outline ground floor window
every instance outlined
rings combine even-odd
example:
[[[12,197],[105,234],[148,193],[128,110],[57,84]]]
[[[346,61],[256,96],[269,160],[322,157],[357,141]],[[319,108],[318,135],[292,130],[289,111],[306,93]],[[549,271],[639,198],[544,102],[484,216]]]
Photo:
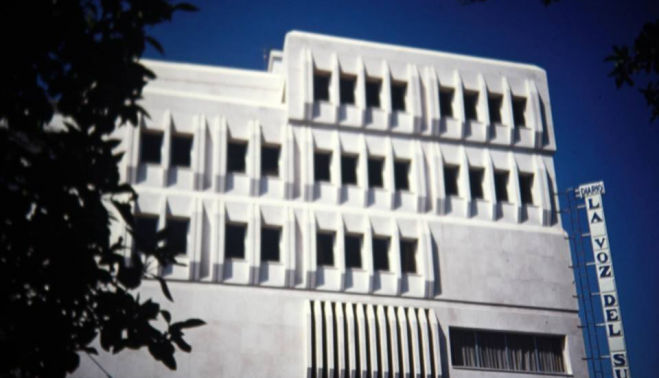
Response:
[[[501,370],[526,371],[552,373],[566,373],[563,354],[564,344],[564,337],[560,336],[536,335],[531,334],[499,332],[450,328],[450,335],[452,362],[454,366]]]

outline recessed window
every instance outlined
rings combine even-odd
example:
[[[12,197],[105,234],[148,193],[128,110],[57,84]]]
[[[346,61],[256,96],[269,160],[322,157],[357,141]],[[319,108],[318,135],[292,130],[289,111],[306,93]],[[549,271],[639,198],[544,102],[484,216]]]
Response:
[[[400,242],[401,264],[402,273],[408,273],[415,274],[417,271],[416,265],[416,261],[417,241],[409,239],[401,239]]]
[[[453,366],[467,367],[498,370],[552,373],[565,373],[566,371],[563,353],[564,347],[564,336],[550,336],[490,331],[473,330],[450,328],[450,342],[452,361]]]
[[[488,93],[488,106],[489,110],[490,124],[502,124],[502,112],[503,96],[499,94],[492,93]]]
[[[475,91],[464,90],[464,108],[466,120],[473,121],[478,121],[478,113],[477,109],[479,93]]]
[[[315,182],[330,182],[331,152],[317,151],[314,154],[314,176]]]
[[[170,165],[173,167],[191,167],[191,159],[193,139],[193,135],[173,134],[171,141],[171,146]]]
[[[410,162],[406,160],[396,160],[394,163],[395,188],[395,190],[400,191],[404,191],[409,190],[409,180],[410,166]]]
[[[357,165],[358,157],[355,155],[341,155],[341,165],[342,185],[357,185]]]
[[[227,148],[227,172],[232,173],[245,173],[246,167],[247,143],[243,142],[233,141],[229,141]]]
[[[263,226],[261,230],[261,261],[280,262],[280,250],[281,232],[281,228],[268,226]]]
[[[329,72],[317,71],[314,74],[313,88],[314,94],[314,101],[329,101],[329,91],[331,74]]]
[[[368,157],[368,170],[369,188],[383,188],[384,158]]]
[[[470,187],[471,195],[472,199],[484,199],[484,192],[483,188],[484,176],[484,169],[480,168],[469,168]]]
[[[400,111],[404,112],[406,110],[406,106],[407,84],[406,82],[394,81],[392,79],[391,85],[391,89],[392,111]]]
[[[317,265],[320,266],[334,266],[334,255],[335,233],[327,231],[318,231],[316,235],[316,243]]]
[[[390,238],[384,237],[378,237],[374,236],[372,240],[373,260],[374,270],[389,271],[389,260]]]
[[[189,227],[189,219],[185,218],[168,218],[166,221],[166,242],[167,248],[179,254],[187,254],[187,239]]]
[[[526,120],[525,115],[527,103],[527,99],[523,97],[513,97],[513,113],[514,121],[516,126],[525,127],[526,125]]]
[[[280,147],[271,145],[263,145],[261,149],[261,176],[268,176],[279,177],[279,167]]]
[[[343,104],[355,105],[355,100],[356,84],[357,80],[356,76],[351,75],[347,75],[343,74],[340,79],[340,103]]]
[[[370,108],[380,108],[380,96],[382,83],[383,82],[379,79],[368,78],[366,82],[366,106]]]
[[[161,164],[161,154],[163,139],[163,132],[143,131],[141,135],[140,148],[141,158],[140,160],[142,164],[148,163],[149,164]]]
[[[225,229],[225,257],[228,258],[245,259],[245,244],[247,225],[242,223],[227,223]]]
[[[346,264],[346,268],[351,268],[362,269],[362,261],[361,256],[363,240],[363,236],[356,234],[346,234],[344,244]]]
[[[153,215],[141,214],[135,216],[134,238],[136,243],[136,247],[138,251],[150,251],[155,248],[157,241],[156,237],[158,225],[158,215]]]
[[[447,117],[453,117],[453,110],[454,88],[441,87],[439,92],[440,98],[440,114],[442,118]]]
[[[509,172],[505,171],[495,171],[494,175],[495,183],[496,198],[497,202],[509,202],[508,190]]]
[[[458,184],[459,174],[459,167],[454,165],[444,165],[444,178],[445,192],[446,196],[459,196]]]
[[[533,205],[533,193],[532,193],[534,177],[533,174],[527,173],[523,173],[519,172],[519,181],[521,202],[524,204]]]

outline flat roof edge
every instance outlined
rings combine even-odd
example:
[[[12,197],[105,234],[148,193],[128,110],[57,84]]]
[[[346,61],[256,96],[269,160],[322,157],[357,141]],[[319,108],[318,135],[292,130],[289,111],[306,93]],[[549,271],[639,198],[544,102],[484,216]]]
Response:
[[[399,49],[407,52],[411,52],[420,54],[435,55],[441,57],[466,60],[488,64],[496,64],[539,71],[546,74],[546,70],[536,65],[511,61],[467,55],[456,53],[445,52],[420,48],[397,45],[378,42],[367,41],[342,37],[331,36],[296,30],[292,30],[286,34],[286,39],[297,36],[302,37],[311,38],[333,42],[348,43],[355,45],[363,45],[385,49]]]
[[[225,74],[257,76],[275,79],[280,79],[279,75],[266,71],[226,67],[200,64],[186,63],[167,61],[148,59],[140,59],[140,62],[144,64],[148,67],[150,66],[167,68],[171,67],[172,68],[184,69],[192,71]]]

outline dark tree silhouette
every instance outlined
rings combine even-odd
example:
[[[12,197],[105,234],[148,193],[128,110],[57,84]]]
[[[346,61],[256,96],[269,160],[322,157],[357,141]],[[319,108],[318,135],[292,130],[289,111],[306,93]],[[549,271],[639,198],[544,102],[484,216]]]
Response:
[[[77,368],[81,353],[97,353],[90,345],[99,336],[102,349],[116,353],[125,348],[136,349],[147,347],[153,357],[172,369],[176,369],[175,346],[188,353],[192,348],[183,340],[183,329],[205,324],[196,319],[172,323],[170,314],[151,300],[142,301],[134,290],[149,276],[148,263],[175,264],[174,253],[157,241],[137,239],[140,253],[131,255],[123,241],[113,242],[110,233],[110,222],[123,220],[132,233],[131,206],[137,195],[129,185],[120,183],[117,163],[122,155],[115,150],[119,142],[110,138],[117,125],[135,124],[146,112],[137,104],[144,86],[155,75],[138,62],[148,43],[161,52],[160,44],[146,34],[150,27],[169,20],[178,10],[189,11],[196,9],[190,5],[164,0],[95,0],[61,1],[20,0],[3,2],[0,11],[0,32],[4,59],[0,79],[0,149],[3,155],[0,170],[0,376],[37,377],[62,377]],[[63,127],[50,127],[54,114],[61,114],[65,120]],[[171,300],[166,284],[160,279],[164,295]],[[160,316],[163,330],[155,324]]]
[[[655,21],[646,23],[631,48],[625,45],[621,47],[613,46],[613,54],[605,59],[614,63],[614,68],[609,75],[614,77],[618,88],[626,84],[632,87],[636,86],[634,80],[645,82],[646,87],[640,90],[644,97],[652,113],[651,122],[659,118],[659,18]]]

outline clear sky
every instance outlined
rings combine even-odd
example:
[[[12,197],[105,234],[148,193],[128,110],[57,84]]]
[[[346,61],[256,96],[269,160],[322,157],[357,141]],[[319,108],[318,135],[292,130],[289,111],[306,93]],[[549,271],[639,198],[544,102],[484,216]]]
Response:
[[[604,204],[633,377],[655,377],[659,368],[659,238],[658,223],[654,216],[659,213],[659,121],[649,124],[650,112],[637,89],[616,90],[613,80],[607,76],[612,66],[603,60],[612,50],[612,45],[631,44],[645,22],[659,18],[659,0],[563,0],[546,8],[537,0],[494,0],[465,6],[457,0],[347,0],[212,1],[188,0],[200,8],[200,12],[193,14],[178,14],[172,23],[157,27],[153,33],[166,49],[165,57],[151,50],[145,55],[150,58],[260,70],[265,69],[264,51],[283,48],[285,34],[291,29],[407,46],[536,64],[547,71],[558,151],[555,160],[559,190],[596,180],[604,180],[607,191]]]

